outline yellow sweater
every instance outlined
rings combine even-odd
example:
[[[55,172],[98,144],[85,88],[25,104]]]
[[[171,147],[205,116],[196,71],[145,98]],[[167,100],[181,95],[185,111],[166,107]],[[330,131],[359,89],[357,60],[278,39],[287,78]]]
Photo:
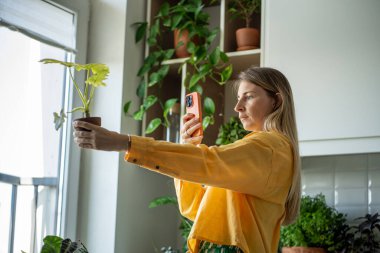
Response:
[[[279,133],[273,132],[258,132],[249,134],[240,140],[228,145],[207,147],[206,145],[178,144],[155,140],[150,138],[131,136],[132,144],[129,152],[125,155],[125,159],[147,169],[175,178],[175,185],[181,214],[194,221],[188,240],[189,252],[197,252],[200,240],[226,245],[236,245],[246,253],[273,253],[277,252],[281,224],[284,218],[286,197],[290,188],[293,169],[293,158],[291,145],[287,137]]]

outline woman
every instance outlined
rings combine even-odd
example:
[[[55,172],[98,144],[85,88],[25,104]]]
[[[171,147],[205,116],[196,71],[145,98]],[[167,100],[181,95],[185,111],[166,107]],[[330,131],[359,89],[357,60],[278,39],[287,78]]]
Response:
[[[187,114],[182,118],[185,122],[181,131],[184,144],[176,144],[135,136],[123,135],[83,122],[76,122],[74,126],[87,128],[90,132],[74,131],[75,141],[80,147],[112,151],[126,151],[125,159],[140,166],[169,176],[174,178],[180,211],[186,217],[194,221],[188,240],[189,252],[237,252],[252,253],[277,252],[281,225],[290,224],[298,215],[300,200],[300,177],[298,144],[293,101],[291,89],[286,77],[276,69],[252,67],[240,74],[236,83],[238,100],[235,108],[245,129],[252,132],[240,140],[228,145],[208,147],[200,143],[203,136],[191,138],[191,134],[201,126],[200,121]]]

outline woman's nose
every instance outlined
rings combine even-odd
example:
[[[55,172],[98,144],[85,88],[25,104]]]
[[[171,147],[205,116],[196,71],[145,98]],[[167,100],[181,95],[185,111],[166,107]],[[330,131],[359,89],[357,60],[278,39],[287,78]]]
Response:
[[[242,105],[240,99],[236,104],[234,108],[234,109],[236,112],[240,112],[244,110],[244,107]]]

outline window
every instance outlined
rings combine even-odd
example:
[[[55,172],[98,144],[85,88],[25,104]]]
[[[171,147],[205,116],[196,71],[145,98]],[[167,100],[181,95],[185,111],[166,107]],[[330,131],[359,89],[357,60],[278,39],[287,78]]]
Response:
[[[61,131],[54,131],[53,112],[64,108],[68,112],[74,102],[71,97],[72,89],[65,68],[49,65],[44,65],[38,62],[42,58],[53,58],[65,61],[76,59],[83,63],[86,41],[88,14],[88,1],[78,1],[58,0],[54,1],[28,0],[1,0],[0,5],[0,67],[3,71],[0,83],[0,172],[0,240],[0,252],[39,252],[43,237],[49,234],[56,234],[75,237],[74,231],[76,220],[70,218],[76,216],[76,199],[70,201],[68,191],[76,193],[78,189],[77,185],[71,185],[71,177],[78,177],[74,164],[79,164],[79,156],[71,155],[70,148],[71,135],[68,136],[67,131],[71,126],[67,126]],[[71,207],[69,211],[65,206],[68,202]],[[48,186],[37,185],[45,181]],[[12,197],[17,200],[13,206]],[[80,10],[81,16],[77,16]],[[13,223],[12,214],[15,218]]]

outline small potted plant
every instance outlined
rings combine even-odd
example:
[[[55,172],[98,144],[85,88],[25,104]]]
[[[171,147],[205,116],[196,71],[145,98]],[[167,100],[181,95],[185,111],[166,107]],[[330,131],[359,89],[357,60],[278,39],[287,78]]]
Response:
[[[77,120],[89,122],[101,126],[101,117],[91,117],[90,110],[91,104],[93,100],[95,88],[102,86],[106,86],[104,80],[108,77],[109,69],[107,65],[99,63],[81,64],[70,62],[65,62],[53,59],[43,59],[39,61],[45,64],[60,64],[68,68],[70,76],[79,97],[82,103],[82,106],[74,108],[71,112],[81,111],[83,114],[83,118],[75,119]],[[60,113],[55,112],[54,117],[55,129],[58,130],[62,126],[65,121],[67,117],[65,112],[61,109]],[[82,87],[75,81],[72,70],[73,69],[76,71],[86,71],[86,78],[85,82]]]
[[[261,4],[261,0],[231,0],[229,3],[228,10],[231,15],[231,18],[239,18],[245,20],[245,27],[237,30],[236,33],[237,51],[248,50],[258,48],[260,44],[260,33],[258,29],[251,27],[252,19],[252,14],[260,12]]]
[[[288,226],[281,228],[280,246],[283,253],[311,253],[334,252],[340,252],[343,247],[344,232],[347,228],[345,215],[330,207],[326,203],[324,195],[319,194],[314,197],[306,196],[302,196],[301,203],[300,214],[296,222]]]

